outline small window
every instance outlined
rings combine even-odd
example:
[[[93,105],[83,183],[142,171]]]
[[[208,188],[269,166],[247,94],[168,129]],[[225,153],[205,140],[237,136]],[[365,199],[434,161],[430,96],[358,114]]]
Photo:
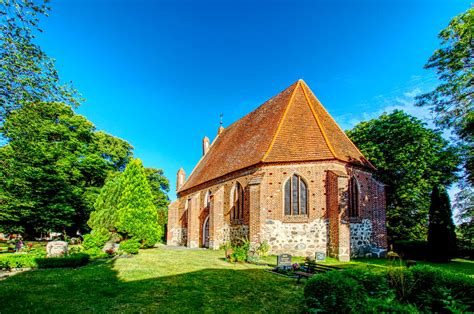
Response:
[[[359,217],[359,188],[357,182],[357,180],[353,177],[352,176],[349,182],[349,200],[348,204],[349,210],[349,217],[351,218],[355,218]]]
[[[241,184],[237,182],[233,190],[231,201],[232,206],[231,211],[231,223],[234,224],[243,224],[244,216],[244,191]]]
[[[285,184],[284,190],[285,196],[284,202],[285,210],[285,215],[307,215],[308,192],[307,185],[301,177],[297,175],[293,175]]]

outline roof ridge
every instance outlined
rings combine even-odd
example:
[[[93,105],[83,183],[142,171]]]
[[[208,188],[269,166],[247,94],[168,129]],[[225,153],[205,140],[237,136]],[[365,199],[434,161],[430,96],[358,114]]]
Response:
[[[305,83],[306,86],[309,90],[316,100],[317,103],[326,114],[333,119],[335,123],[334,123],[336,127],[340,130],[343,135],[352,145],[357,151],[371,166],[375,168],[371,162],[365,158],[364,154],[363,154],[347,135],[345,132],[334,119],[329,113],[326,109],[321,103],[317,97]],[[335,154],[335,158],[340,159],[336,156]],[[309,104],[312,109],[313,111],[311,104]],[[306,92],[305,95],[306,97]]]
[[[333,154],[334,158],[339,159],[333,147],[328,139],[324,128],[323,128],[318,116],[317,115],[314,109],[311,105],[310,101],[304,86],[302,86],[302,88],[305,98],[307,105],[309,106],[314,118],[315,118],[316,122],[327,145],[331,153]],[[304,82],[302,84],[306,85]]]
[[[297,89],[299,85],[300,86],[302,79],[298,80],[294,88],[283,113],[278,123],[277,129],[273,135],[272,140],[269,146],[261,160],[263,163],[268,156],[276,140],[278,134],[281,128],[281,126],[288,112]]]

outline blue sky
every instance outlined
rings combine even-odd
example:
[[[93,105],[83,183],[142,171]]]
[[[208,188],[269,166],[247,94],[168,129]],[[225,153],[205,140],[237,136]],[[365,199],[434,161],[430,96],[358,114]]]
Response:
[[[62,81],[71,81],[87,100],[78,110],[100,129],[129,141],[134,146],[135,156],[142,159],[146,166],[163,168],[171,183],[170,198],[175,199],[175,174],[181,165],[189,174],[201,156],[201,140],[206,135],[213,139],[219,125],[219,114],[223,114],[224,126],[229,125],[300,78],[304,79],[330,113],[344,129],[352,128],[357,122],[375,117],[385,111],[401,108],[421,118],[429,118],[426,110],[413,107],[413,96],[434,87],[436,81],[433,74],[422,67],[439,44],[436,34],[449,23],[452,17],[468,9],[469,1],[454,0],[440,1],[220,1],[159,1],[53,0],[51,16],[42,22],[44,33],[39,36],[39,43],[48,55],[56,59],[56,65]]]

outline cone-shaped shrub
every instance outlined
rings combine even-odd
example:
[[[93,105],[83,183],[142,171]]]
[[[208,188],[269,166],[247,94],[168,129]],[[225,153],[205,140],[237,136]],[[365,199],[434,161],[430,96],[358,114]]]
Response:
[[[143,246],[148,247],[152,246],[158,242],[163,233],[162,227],[158,225],[158,218],[156,208],[153,203],[153,197],[145,173],[142,163],[138,158],[130,162],[121,176],[120,183],[120,194],[117,206],[117,220],[116,227],[118,232],[126,235],[127,238],[133,238],[139,240]]]
[[[452,217],[452,213],[450,205],[449,197],[445,188],[444,187],[440,188],[436,185],[433,189],[431,197],[431,203],[429,211],[428,243],[429,259],[433,261],[444,262],[448,261],[454,256],[456,245],[456,240],[455,229]]]
[[[90,218],[88,222],[89,227],[94,230],[106,230],[110,232],[115,232],[118,215],[117,216],[118,211],[117,207],[121,191],[120,176],[117,176],[113,178],[108,180],[102,188],[98,197],[94,205],[95,210],[91,213]]]

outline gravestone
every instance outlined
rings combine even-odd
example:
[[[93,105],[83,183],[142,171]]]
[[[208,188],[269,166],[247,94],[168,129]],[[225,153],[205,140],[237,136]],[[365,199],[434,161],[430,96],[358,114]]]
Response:
[[[63,256],[67,254],[68,250],[68,243],[64,241],[53,241],[48,243],[46,247],[47,255],[49,257],[54,257]]]
[[[326,257],[326,253],[324,252],[316,252],[315,254],[315,258],[316,262],[321,261],[325,261]]]
[[[289,254],[282,254],[277,256],[277,268],[282,268],[284,269],[292,267],[292,256]]]

